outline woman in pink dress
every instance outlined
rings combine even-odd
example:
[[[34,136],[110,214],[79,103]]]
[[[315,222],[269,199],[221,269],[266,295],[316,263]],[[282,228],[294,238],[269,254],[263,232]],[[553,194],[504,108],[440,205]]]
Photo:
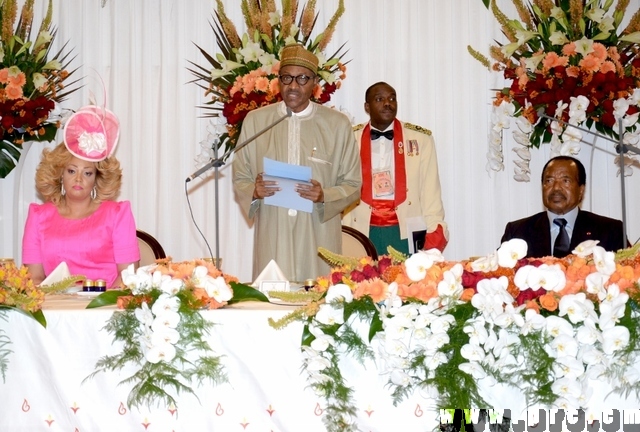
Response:
[[[119,161],[112,154],[117,143],[119,129],[118,120],[114,114],[103,108],[88,106],[75,113],[66,123],[64,133],[64,144],[60,144],[52,150],[45,149],[36,172],[36,188],[45,204],[31,204],[29,210],[24,233],[22,262],[27,266],[35,284],[40,284],[62,261],[66,262],[72,275],[83,275],[89,279],[105,279],[108,288],[121,286],[120,272],[132,263],[137,267],[140,257],[134,220],[129,201],[115,201],[120,191],[122,174]]]

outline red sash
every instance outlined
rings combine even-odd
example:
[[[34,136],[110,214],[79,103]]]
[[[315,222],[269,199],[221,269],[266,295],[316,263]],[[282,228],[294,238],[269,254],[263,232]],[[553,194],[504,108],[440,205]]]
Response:
[[[361,140],[360,154],[362,163],[362,171],[363,183],[361,193],[361,200],[372,207],[372,212],[370,224],[374,226],[389,226],[399,224],[395,210],[400,204],[406,200],[406,178],[403,137],[401,122],[395,118],[394,123],[394,200],[374,200],[372,196],[371,140],[370,137],[370,123],[364,128]]]

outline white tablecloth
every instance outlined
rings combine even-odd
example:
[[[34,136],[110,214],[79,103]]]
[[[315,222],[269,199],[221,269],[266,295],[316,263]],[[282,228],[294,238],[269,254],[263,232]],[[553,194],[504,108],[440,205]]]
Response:
[[[200,400],[189,394],[180,395],[177,408],[162,406],[151,409],[128,409],[126,401],[131,386],[117,385],[131,370],[120,373],[103,373],[84,381],[95,369],[96,361],[103,355],[117,353],[118,347],[112,345],[112,336],[102,329],[114,308],[84,310],[88,300],[54,295],[45,302],[46,329],[30,318],[14,311],[7,313],[7,321],[0,319],[0,327],[6,331],[12,341],[9,368],[5,383],[0,382],[0,432],[64,431],[69,432],[134,431],[149,432],[168,432],[219,431],[223,432],[282,431],[326,431],[321,419],[325,402],[307,387],[305,372],[300,371],[302,362],[300,347],[302,324],[295,323],[282,330],[275,330],[267,324],[268,317],[279,318],[291,311],[291,307],[257,303],[247,303],[228,308],[202,312],[206,318],[216,323],[208,341],[217,353],[222,355],[229,382],[215,387],[209,384],[194,389]],[[368,364],[368,371],[354,360],[347,360],[344,365],[345,375],[356,390],[359,428],[363,431],[431,431],[437,422],[432,400],[416,395],[394,408],[385,385],[387,377],[378,377],[374,364]]]
[[[186,393],[178,398],[178,407],[166,406],[129,410],[126,401],[131,386],[117,384],[133,371],[125,370],[121,373],[103,373],[85,380],[95,369],[96,362],[101,356],[118,353],[118,347],[112,345],[112,336],[102,329],[115,308],[84,309],[89,300],[63,296],[51,296],[45,304],[46,329],[30,318],[14,311],[8,312],[5,320],[0,320],[0,327],[11,337],[9,368],[5,383],[0,382],[0,432],[62,431],[67,432],[136,431],[147,432],[192,432],[196,431],[247,432],[259,431],[298,432],[326,431],[321,419],[325,402],[306,386],[306,373],[301,370],[302,360],[300,347],[302,324],[295,323],[282,330],[275,330],[266,323],[269,317],[277,319],[292,311],[291,307],[260,303],[247,303],[203,313],[206,318],[217,324],[209,336],[209,342],[217,354],[221,355],[230,382],[213,387],[209,383],[195,389],[199,399]],[[367,432],[395,432],[432,431],[438,424],[434,401],[425,394],[415,394],[396,407],[392,403],[386,383],[388,377],[379,375],[372,361],[363,366],[346,355],[340,367],[350,386],[354,388],[359,430]],[[493,408],[510,408],[514,419],[526,419],[525,402],[519,389],[488,386],[481,382],[481,393]],[[637,409],[640,404],[635,398],[626,399],[610,394],[605,384],[596,383],[589,405],[599,408]]]

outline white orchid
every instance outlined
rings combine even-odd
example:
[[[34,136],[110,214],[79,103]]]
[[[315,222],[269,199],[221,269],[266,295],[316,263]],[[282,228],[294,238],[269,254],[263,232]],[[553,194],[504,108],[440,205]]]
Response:
[[[550,265],[543,264],[538,267],[527,265],[520,268],[516,273],[514,279],[514,283],[521,291],[529,288],[535,290],[543,288],[547,291],[560,291],[566,286],[566,276],[561,267],[557,264]]]
[[[555,315],[551,315],[546,318],[546,330],[551,336],[556,337],[563,335],[567,335],[573,337],[574,333],[574,330],[571,324],[566,320]]]
[[[142,302],[141,306],[135,309],[134,313],[139,322],[145,326],[150,327],[153,321],[154,316],[149,307],[147,302]]]
[[[340,324],[344,324],[344,309],[341,307],[334,307],[332,304],[321,304],[319,310],[315,316],[315,318],[319,323],[327,325]]]
[[[309,328],[310,333],[315,336],[315,339],[311,342],[310,347],[319,352],[326,351],[328,347],[335,344],[335,340],[334,337],[326,334],[317,326],[313,325],[310,325]]]
[[[161,361],[170,362],[175,358],[176,353],[176,349],[174,345],[170,343],[164,342],[165,343],[161,343],[153,344],[146,353],[145,357],[148,362],[156,364]]]
[[[456,263],[451,269],[444,272],[443,275],[443,280],[439,282],[437,287],[438,293],[441,297],[450,297],[459,298],[463,290],[462,281],[461,276],[462,278],[463,268],[461,263]]]
[[[612,275],[616,268],[615,259],[615,253],[606,251],[605,249],[599,246],[595,246],[593,252],[593,258],[597,271],[601,273],[607,275]]]
[[[228,301],[233,297],[233,293],[231,289],[227,284],[223,276],[219,276],[215,278],[207,275],[199,281],[202,283],[198,285],[206,291],[208,296],[214,298],[217,302],[222,303]]]
[[[599,242],[599,240],[586,240],[577,245],[575,249],[571,252],[582,258],[586,258],[588,256],[592,254],[595,247]]]
[[[436,262],[440,262],[444,261],[444,258],[438,249],[431,249],[427,251],[420,251],[407,258],[405,264],[407,275],[412,281],[419,281],[425,278],[428,269]]]
[[[521,329],[521,334],[526,335],[532,332],[538,331],[544,328],[546,324],[545,317],[541,315],[536,311],[532,309],[527,309],[525,313],[524,319],[524,323]]]
[[[494,271],[498,269],[498,256],[497,251],[495,251],[485,257],[481,257],[472,262],[471,265],[473,271],[486,272]]]
[[[575,294],[568,294],[562,297],[559,303],[559,316],[563,316],[567,315],[570,321],[575,324],[583,321],[588,318],[595,318],[594,307],[593,303],[587,299],[585,293],[579,293]]]
[[[337,284],[329,287],[325,299],[327,303],[342,302],[349,303],[353,301],[353,294],[350,287],[345,284]]]
[[[628,345],[630,336],[629,330],[623,326],[617,326],[604,330],[602,334],[603,338],[602,349],[604,353],[610,355],[617,351],[624,349]]]
[[[160,345],[163,343],[169,343],[174,345],[178,342],[179,338],[179,333],[176,329],[168,327],[164,327],[156,330],[150,335],[150,340],[152,345]]]
[[[477,362],[469,362],[465,363],[461,363],[459,366],[459,369],[464,372],[470,374],[474,378],[478,380],[487,377],[487,374],[483,367]]]
[[[152,306],[151,310],[156,316],[161,314],[165,312],[178,312],[180,302],[178,298],[169,294],[163,293],[157,299]]]
[[[157,313],[151,325],[151,329],[154,331],[162,330],[166,327],[175,329],[178,325],[181,319],[180,314],[176,312],[168,310],[162,310]]]
[[[518,260],[523,258],[527,255],[528,246],[526,241],[518,238],[516,238],[505,242],[501,245],[497,252],[499,266],[509,268],[514,268]]]

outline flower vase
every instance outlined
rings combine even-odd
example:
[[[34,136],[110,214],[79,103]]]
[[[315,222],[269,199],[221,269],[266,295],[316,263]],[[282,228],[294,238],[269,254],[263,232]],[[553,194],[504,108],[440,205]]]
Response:
[[[17,164],[14,170],[14,182],[13,205],[13,216],[12,220],[15,227],[19,227],[19,229],[13,229],[13,254],[14,258],[21,257],[21,238],[23,231],[23,225],[22,220],[20,217],[22,207],[21,202],[22,170],[29,151],[34,142],[30,141],[25,141],[22,145],[22,150]]]

